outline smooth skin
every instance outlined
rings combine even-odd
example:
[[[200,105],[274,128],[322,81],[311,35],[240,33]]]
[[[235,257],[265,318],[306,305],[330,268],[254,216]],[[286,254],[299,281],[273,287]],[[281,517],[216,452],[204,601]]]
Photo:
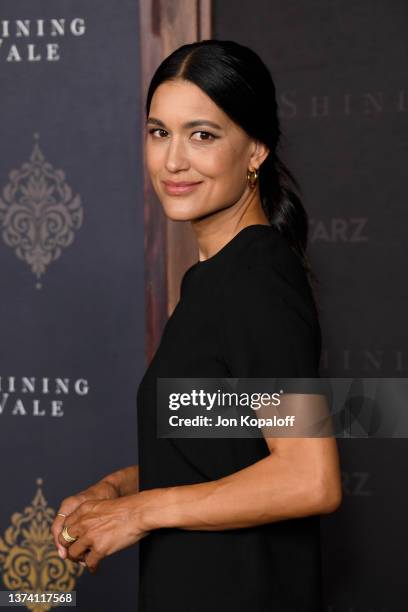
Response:
[[[282,437],[265,437],[271,454],[248,467],[218,480],[197,484],[139,491],[139,468],[135,464],[108,475],[87,489],[62,501],[59,511],[68,517],[56,516],[52,529],[54,540],[62,558],[85,562],[91,573],[95,572],[103,558],[136,543],[155,529],[174,527],[189,530],[222,530],[246,527],[315,514],[331,513],[340,506],[342,498],[339,459],[335,437],[306,438]],[[168,218],[180,221],[189,221],[196,235],[200,261],[213,256],[244,227],[255,224],[269,224],[262,208],[258,184],[252,189],[247,182],[247,170],[259,168],[269,152],[265,145],[251,138],[237,125],[196,85],[179,78],[162,84],[154,92],[146,128],[146,163],[153,186]],[[175,195],[167,193],[163,181],[200,182],[193,192]],[[69,545],[60,534],[65,524],[71,536],[79,538]]]

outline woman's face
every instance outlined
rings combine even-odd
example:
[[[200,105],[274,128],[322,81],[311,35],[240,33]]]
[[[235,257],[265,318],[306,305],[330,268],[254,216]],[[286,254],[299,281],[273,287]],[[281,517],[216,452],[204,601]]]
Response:
[[[146,163],[154,189],[163,206],[165,214],[173,220],[193,221],[243,201],[250,192],[246,175],[248,168],[259,167],[268,152],[265,146],[252,139],[219,108],[201,89],[189,81],[178,79],[162,83],[156,90],[153,96],[146,125]],[[189,186],[182,183],[196,183]]]

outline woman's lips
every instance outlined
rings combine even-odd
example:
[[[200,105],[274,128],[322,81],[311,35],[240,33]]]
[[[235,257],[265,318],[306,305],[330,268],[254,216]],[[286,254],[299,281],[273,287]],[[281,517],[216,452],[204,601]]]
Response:
[[[186,182],[174,183],[163,181],[164,188],[167,193],[171,195],[176,195],[181,194],[188,193],[195,189],[199,185],[200,185],[202,181],[193,183]]]

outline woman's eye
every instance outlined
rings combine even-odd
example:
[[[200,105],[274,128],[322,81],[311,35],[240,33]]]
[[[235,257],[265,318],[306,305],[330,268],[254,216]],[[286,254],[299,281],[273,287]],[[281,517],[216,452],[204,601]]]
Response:
[[[208,132],[204,131],[198,131],[193,133],[195,134],[204,135],[204,138],[198,138],[199,141],[209,141],[214,139],[215,137],[214,135]]]
[[[149,134],[155,134],[155,132],[167,133],[164,129],[160,128],[151,128],[153,129],[149,129]],[[158,136],[158,138],[161,138],[161,136]]]

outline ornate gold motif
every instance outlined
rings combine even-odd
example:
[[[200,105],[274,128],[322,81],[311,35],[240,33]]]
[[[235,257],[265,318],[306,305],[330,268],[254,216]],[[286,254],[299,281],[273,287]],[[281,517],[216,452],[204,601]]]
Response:
[[[3,190],[3,200],[0,196],[0,225],[4,242],[14,249],[17,256],[28,264],[38,280],[44,274],[47,266],[60,257],[62,250],[70,245],[74,239],[74,232],[82,226],[83,212],[79,194],[73,196],[71,187],[65,182],[65,174],[61,169],[55,170],[50,163],[46,161],[36,141],[29,162],[23,163],[20,169],[13,169],[9,175],[10,181]],[[39,136],[35,133],[34,138],[38,140]],[[41,288],[41,283],[37,283],[37,288]]]
[[[0,566],[4,572],[2,576],[5,589],[23,593],[62,592],[75,590],[76,579],[84,572],[84,567],[69,560],[62,560],[58,555],[50,529],[55,516],[55,511],[48,506],[41,489],[38,488],[31,505],[25,508],[23,513],[17,512],[12,515],[11,524],[4,533],[4,538],[0,537]],[[62,604],[26,602],[26,608],[35,612],[43,612]],[[37,479],[37,485],[42,485],[42,479]]]

